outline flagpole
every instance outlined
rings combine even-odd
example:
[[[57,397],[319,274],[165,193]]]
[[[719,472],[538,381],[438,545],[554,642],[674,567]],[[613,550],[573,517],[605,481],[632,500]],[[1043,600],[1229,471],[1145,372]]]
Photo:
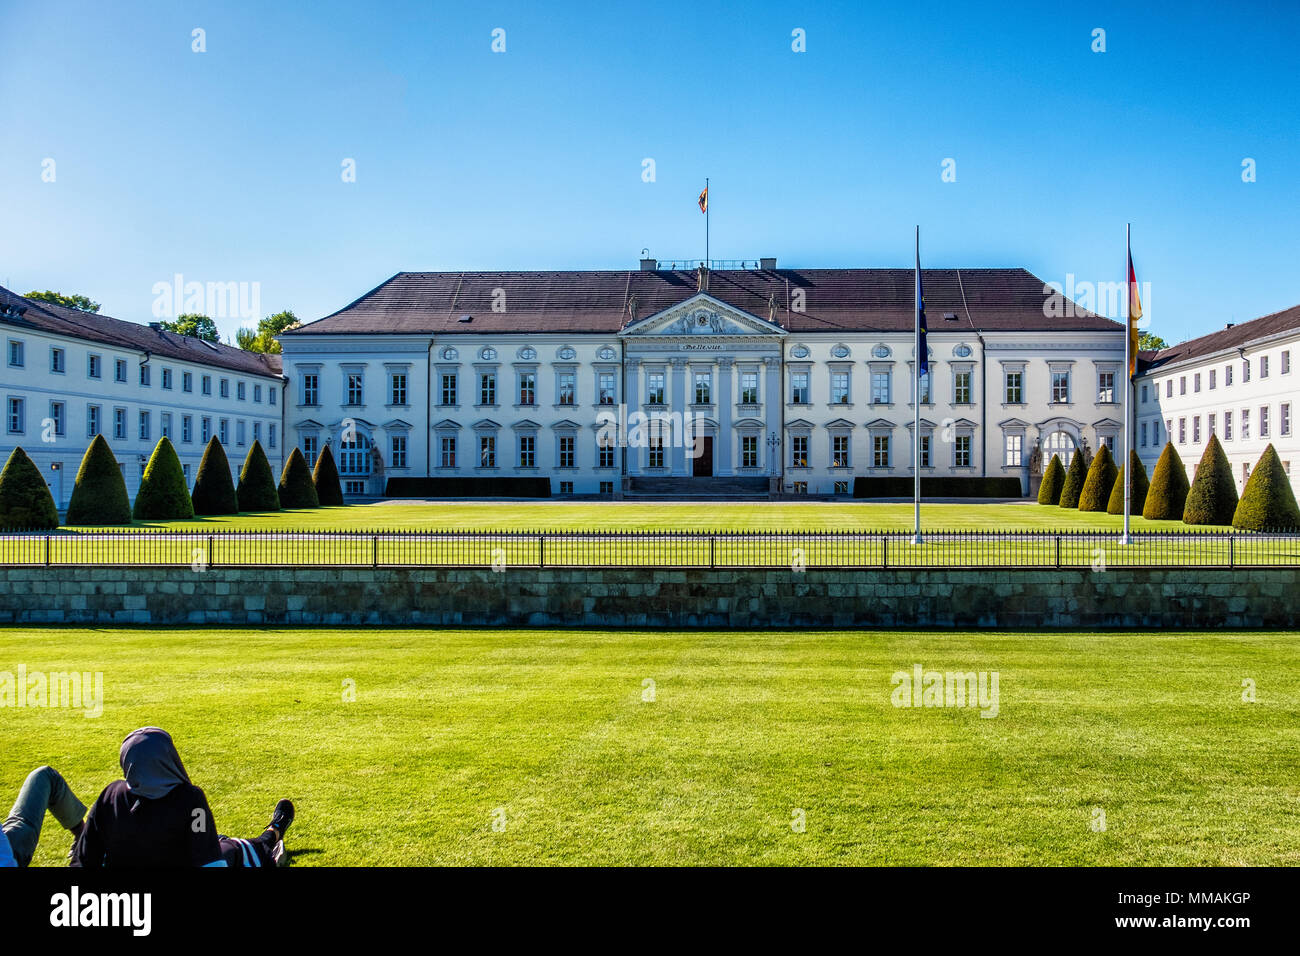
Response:
[[[1124,377],[1124,400],[1123,404],[1124,420],[1124,456],[1122,460],[1124,479],[1124,507],[1123,530],[1120,544],[1129,545],[1130,525],[1130,491],[1133,480],[1131,461],[1131,415],[1130,404],[1132,385],[1133,356],[1131,356],[1132,338],[1130,327],[1133,289],[1132,284],[1133,277],[1131,269],[1131,223],[1126,225],[1126,245],[1125,280],[1126,291],[1124,311],[1125,316],[1124,333],[1125,348]]]
[[[921,327],[920,323],[921,309],[921,289],[919,259],[919,223],[916,230],[914,289],[914,321],[915,357],[914,396],[913,461],[914,479],[914,535],[912,543],[916,545],[922,544],[920,510],[920,493],[921,479],[919,454],[920,448],[920,388],[922,363],[926,360],[922,353]]]
[[[705,208],[706,222],[706,252],[705,265],[706,269],[711,269],[709,246],[709,212],[711,205],[711,198],[709,195],[709,178],[706,176],[706,188],[705,192],[706,198]]]

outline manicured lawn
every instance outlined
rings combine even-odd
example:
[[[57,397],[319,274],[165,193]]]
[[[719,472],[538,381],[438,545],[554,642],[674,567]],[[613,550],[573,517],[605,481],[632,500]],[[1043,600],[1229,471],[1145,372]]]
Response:
[[[103,671],[106,704],[98,720],[64,709],[4,709],[0,798],[11,799],[27,770],[46,761],[60,768],[87,802],[117,774],[118,743],[133,728],[154,723],[172,731],[192,778],[206,790],[221,830],[246,836],[261,830],[277,797],[293,797],[300,812],[289,840],[298,864],[456,864],[1300,864],[1300,651],[1292,633],[1060,634],[811,632],[685,633],[525,631],[83,630],[0,629],[0,670]],[[987,720],[976,709],[894,708],[890,674],[916,665],[930,669],[999,672],[999,714]],[[61,865],[68,841],[49,819],[37,864]],[[1256,681],[1258,703],[1241,701],[1245,678]],[[342,701],[343,681],[355,680],[356,702]],[[1095,807],[1105,812],[1105,832],[1091,830]],[[789,825],[797,809],[807,821],[802,834]],[[655,701],[642,701],[646,680],[654,681]]]

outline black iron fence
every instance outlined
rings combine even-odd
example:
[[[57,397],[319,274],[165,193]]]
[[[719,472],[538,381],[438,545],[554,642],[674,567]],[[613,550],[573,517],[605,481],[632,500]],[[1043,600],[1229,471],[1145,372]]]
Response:
[[[237,530],[81,529],[76,531],[0,533],[0,566],[191,566],[195,571],[213,567],[482,567],[504,570],[511,567],[774,568],[1088,568],[1099,571],[1111,567],[1170,568],[1300,567],[1300,533],[1178,531],[1134,532],[1125,541],[1119,533],[1096,531],[926,531],[919,542],[904,531],[459,531],[326,530],[276,532]]]

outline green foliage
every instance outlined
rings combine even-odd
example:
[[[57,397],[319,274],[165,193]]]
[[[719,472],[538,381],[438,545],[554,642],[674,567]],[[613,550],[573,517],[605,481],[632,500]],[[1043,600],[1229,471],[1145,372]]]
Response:
[[[1087,466],[1081,449],[1076,451],[1072,458],[1062,489],[1058,503],[1060,507],[1073,509],[1078,507],[1079,500],[1087,474]]]
[[[209,316],[193,313],[189,313],[178,316],[175,321],[165,321],[158,323],[162,329],[178,334],[198,338],[206,341],[215,343],[219,341],[219,332],[214,321]]]
[[[261,512],[281,510],[275,480],[268,460],[259,442],[255,440],[247,455],[240,474],[236,493],[240,512]]]
[[[1227,525],[1231,523],[1238,503],[1238,496],[1229,461],[1216,435],[1212,434],[1201,459],[1185,503],[1183,518],[1184,523],[1191,525]]]
[[[310,470],[300,450],[296,446],[292,451],[284,466],[278,488],[278,495],[280,506],[285,509],[303,509],[318,508],[320,505]]]
[[[1252,472],[1235,510],[1231,523],[1235,528],[1259,531],[1300,529],[1300,511],[1288,476],[1271,442],[1264,451]]]
[[[1149,488],[1149,483],[1145,468],[1137,452],[1131,449],[1127,471],[1134,476],[1130,492],[1130,515],[1142,515]],[[1107,509],[1109,514],[1123,515],[1124,484],[1126,469],[1120,468],[1110,496]]]
[[[274,337],[287,329],[295,328],[301,324],[295,314],[289,309],[263,318],[256,328],[240,328],[236,334],[236,343],[239,348],[249,351],[274,354],[281,352],[281,345]]]
[[[211,516],[237,514],[240,509],[229,463],[223,447],[214,435],[207,444],[198,471],[192,493],[193,508],[196,515]]]
[[[1084,484],[1079,496],[1078,510],[1088,512],[1106,512],[1110,494],[1117,478],[1117,470],[1108,446],[1103,443],[1088,469]]]
[[[344,501],[340,480],[330,447],[327,443],[318,455],[312,477],[320,506],[342,506]]]
[[[1147,520],[1181,520],[1184,510],[1189,488],[1185,467],[1172,442],[1168,442],[1161,453],[1154,470],[1142,514]]]
[[[97,313],[102,305],[81,294],[66,295],[51,290],[41,291],[33,291],[26,293],[25,298],[35,301],[42,301],[90,313]]]
[[[96,435],[86,450],[77,474],[66,517],[66,525],[101,526],[130,524],[132,519],[131,505],[122,472],[108,443],[102,435]]]
[[[15,447],[0,475],[0,528],[11,530],[50,530],[59,527],[58,510],[48,487],[39,470],[21,447]]]
[[[1065,470],[1058,455],[1054,453],[1044,473],[1038,494],[1038,504],[1043,505],[1058,505],[1060,500],[1066,476]]]
[[[1140,332],[1140,334],[1138,346],[1140,350],[1155,350],[1167,348],[1169,346],[1163,338],[1148,331]]]
[[[137,520],[186,520],[194,517],[194,510],[181,464],[169,439],[165,436],[160,438],[146,466],[134,504],[133,517]]]

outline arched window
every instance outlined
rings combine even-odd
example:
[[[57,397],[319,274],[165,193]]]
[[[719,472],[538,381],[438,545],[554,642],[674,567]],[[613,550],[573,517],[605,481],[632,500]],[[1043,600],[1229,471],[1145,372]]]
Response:
[[[1049,434],[1042,444],[1043,452],[1042,458],[1044,470],[1054,454],[1058,455],[1063,465],[1068,469],[1076,449],[1076,444],[1072,436],[1064,430],[1058,430]]]
[[[371,472],[371,444],[368,438],[360,434],[356,434],[350,438],[345,437],[339,444],[338,467],[340,476],[368,476]]]

